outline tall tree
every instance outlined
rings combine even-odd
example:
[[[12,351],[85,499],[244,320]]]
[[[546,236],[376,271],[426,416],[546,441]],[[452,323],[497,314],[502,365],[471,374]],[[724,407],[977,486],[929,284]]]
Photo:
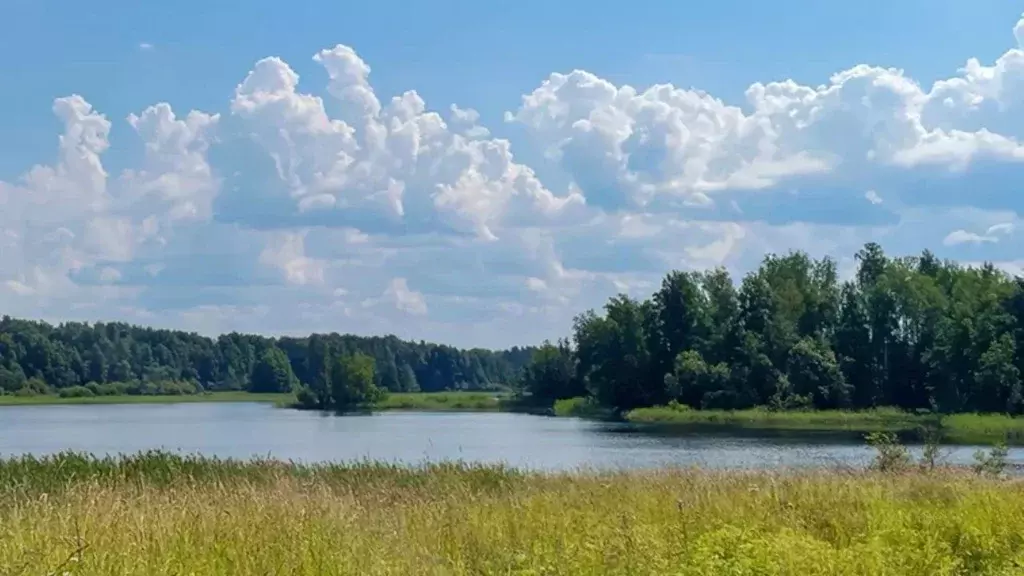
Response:
[[[251,379],[251,391],[258,393],[274,393],[291,392],[297,388],[298,382],[293,372],[290,364],[284,352],[275,347],[265,349],[254,367]]]

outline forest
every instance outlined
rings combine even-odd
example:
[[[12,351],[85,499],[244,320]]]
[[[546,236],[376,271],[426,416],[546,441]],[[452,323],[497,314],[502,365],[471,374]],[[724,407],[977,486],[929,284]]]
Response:
[[[204,391],[297,392],[300,405],[323,408],[373,403],[379,392],[516,389],[521,404],[549,407],[559,400],[578,398],[613,412],[663,405],[722,410],[764,407],[775,410],[896,408],[947,414],[969,412],[1020,414],[1024,409],[1024,279],[1012,277],[989,264],[970,266],[941,260],[927,250],[919,256],[891,257],[872,242],[855,254],[856,268],[849,279],[842,281],[834,258],[813,259],[801,251],[769,256],[737,284],[725,269],[669,272],[651,298],[641,300],[618,294],[601,309],[577,315],[570,336],[535,347],[518,347],[503,351],[459,348],[396,338],[329,334],[279,338],[233,333],[212,339],[199,334],[114,323],[48,323],[3,317],[0,321],[0,393],[22,395],[190,394]]]
[[[587,397],[597,405],[622,410],[662,405],[725,410],[765,407],[772,409],[868,409],[882,406],[947,414],[969,412],[1020,414],[1024,408],[1021,375],[1024,370],[1024,279],[1012,277],[989,264],[970,266],[940,260],[929,251],[913,257],[888,257],[877,243],[868,243],[856,255],[856,271],[848,281],[841,281],[834,259],[816,260],[801,252],[766,256],[759,268],[747,274],[737,286],[726,270],[669,273],[652,297],[643,301],[620,295],[610,299],[601,311],[590,311],[576,317],[571,336],[539,347],[522,380],[523,391],[538,405],[561,399]]]
[[[515,348],[498,352],[480,349],[463,350],[439,344],[403,341],[394,336],[374,337],[318,333],[304,338],[276,337],[231,333],[213,339],[189,332],[147,328],[121,323],[65,323],[55,326],[44,322],[14,319],[6,316],[0,319],[0,393],[22,395],[58,393],[67,396],[138,394],[152,395],[189,394],[206,391],[292,392],[317,383],[317,374],[323,367],[372,360],[372,385],[391,392],[498,389],[515,380],[533,354],[532,348]]]

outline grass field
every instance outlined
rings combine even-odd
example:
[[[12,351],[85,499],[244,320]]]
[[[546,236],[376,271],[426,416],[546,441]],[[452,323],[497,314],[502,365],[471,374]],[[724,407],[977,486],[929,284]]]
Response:
[[[62,397],[55,395],[24,396],[0,395],[0,406],[44,405],[57,404],[139,404],[172,403],[221,402],[247,402],[282,403],[290,401],[293,396],[289,394],[257,394],[240,391],[230,391],[188,395],[122,395],[79,397]]]
[[[624,414],[628,421],[641,424],[688,427],[696,429],[733,428],[752,430],[835,431],[863,432],[884,431],[913,434],[925,427],[937,428],[943,441],[958,443],[988,443],[1003,440],[1010,444],[1024,445],[1024,419],[997,414],[962,414],[942,416],[909,413],[888,407],[866,411],[773,411],[758,409],[734,411],[700,410],[663,406],[636,409]]]
[[[496,467],[441,463],[416,469],[374,463],[304,467],[271,461],[242,463],[152,453],[113,460],[64,455],[44,460],[28,458],[0,462],[0,574],[72,574],[76,576],[189,575],[467,575],[471,574],[626,575],[949,575],[1020,574],[1024,563],[1024,484],[1018,481],[982,478],[955,471],[890,475],[868,472],[741,473],[680,470],[639,473],[534,474]]]

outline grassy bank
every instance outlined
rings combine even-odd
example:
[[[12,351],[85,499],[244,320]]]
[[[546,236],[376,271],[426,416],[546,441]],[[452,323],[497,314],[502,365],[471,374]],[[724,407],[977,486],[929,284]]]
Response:
[[[77,576],[269,574],[446,574],[657,575],[852,574],[889,575],[1014,574],[1024,562],[1024,485],[1014,481],[984,479],[956,472],[886,476],[873,473],[718,473],[682,470],[638,473],[540,475],[499,468],[446,463],[415,469],[378,464],[303,467],[273,462],[248,463],[185,458],[156,453],[117,460],[96,460],[66,455],[47,460],[25,459],[0,462],[0,574],[73,574]]]
[[[391,393],[381,402],[374,406],[375,410],[445,411],[498,411],[503,409],[503,402],[508,396],[498,392],[438,392],[436,393]]]
[[[636,409],[625,414],[625,419],[633,423],[666,426],[690,427],[694,429],[733,428],[752,430],[832,431],[866,432],[882,431],[913,434],[925,427],[937,428],[944,441],[959,443],[988,443],[1004,440],[1011,444],[1024,445],[1024,419],[996,414],[964,414],[941,416],[908,413],[895,409],[884,408],[866,411],[773,411],[758,409],[736,411],[694,410],[683,407],[662,406]]]
[[[272,403],[283,406],[292,405],[295,399],[293,394],[258,394],[239,391],[185,395],[121,395],[78,397],[63,397],[55,395],[20,396],[0,395],[0,406],[44,405],[55,404],[140,404],[163,403],[230,402],[251,402]],[[391,393],[383,402],[374,406],[374,410],[447,411],[495,411],[503,409],[507,396],[497,392],[440,392],[436,393]]]
[[[287,403],[294,397],[290,394],[257,394],[240,391],[230,391],[183,395],[121,395],[78,397],[63,397],[55,395],[22,396],[6,395],[0,395],[0,406],[48,405],[53,404],[156,404],[179,403],[228,402],[244,402]]]
[[[916,415],[893,409],[880,409],[856,412],[850,411],[771,411],[764,409],[755,409],[735,411],[707,410],[695,410],[684,407],[661,406],[636,409],[626,413],[624,418],[633,423],[723,426],[762,429],[875,431],[896,431],[916,428],[928,421],[927,417]]]

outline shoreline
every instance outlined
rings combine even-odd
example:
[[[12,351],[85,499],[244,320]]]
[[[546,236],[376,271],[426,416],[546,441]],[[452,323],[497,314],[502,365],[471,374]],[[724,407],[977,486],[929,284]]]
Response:
[[[674,407],[663,406],[635,409],[624,414],[622,419],[633,424],[668,430],[740,430],[750,432],[764,431],[801,433],[808,432],[864,434],[874,432],[890,432],[919,441],[925,430],[938,432],[941,443],[962,445],[987,444],[1004,441],[1009,445],[1024,446],[1024,418],[998,414],[982,414],[970,413],[945,415],[909,413],[890,408],[882,408],[866,411],[783,411],[775,412],[759,408],[736,411],[694,410]]]
[[[737,411],[696,410],[665,406],[633,409],[616,419],[610,412],[588,408],[584,402],[562,400],[549,410],[514,404],[506,392],[449,391],[425,393],[391,393],[380,403],[364,411],[447,412],[503,412],[617,421],[657,430],[693,433],[715,433],[743,432],[864,434],[872,432],[891,432],[913,440],[919,439],[923,428],[939,431],[942,442],[948,444],[987,444],[1003,441],[1015,446],[1024,446],[1024,419],[997,414],[959,414],[938,416],[933,414],[912,414],[889,408],[866,411],[771,411],[759,408]],[[283,393],[255,393],[240,391],[228,391],[191,395],[157,396],[132,395],[83,397],[35,396],[0,396],[0,408],[24,406],[210,403],[264,403],[294,409],[294,395]]]

